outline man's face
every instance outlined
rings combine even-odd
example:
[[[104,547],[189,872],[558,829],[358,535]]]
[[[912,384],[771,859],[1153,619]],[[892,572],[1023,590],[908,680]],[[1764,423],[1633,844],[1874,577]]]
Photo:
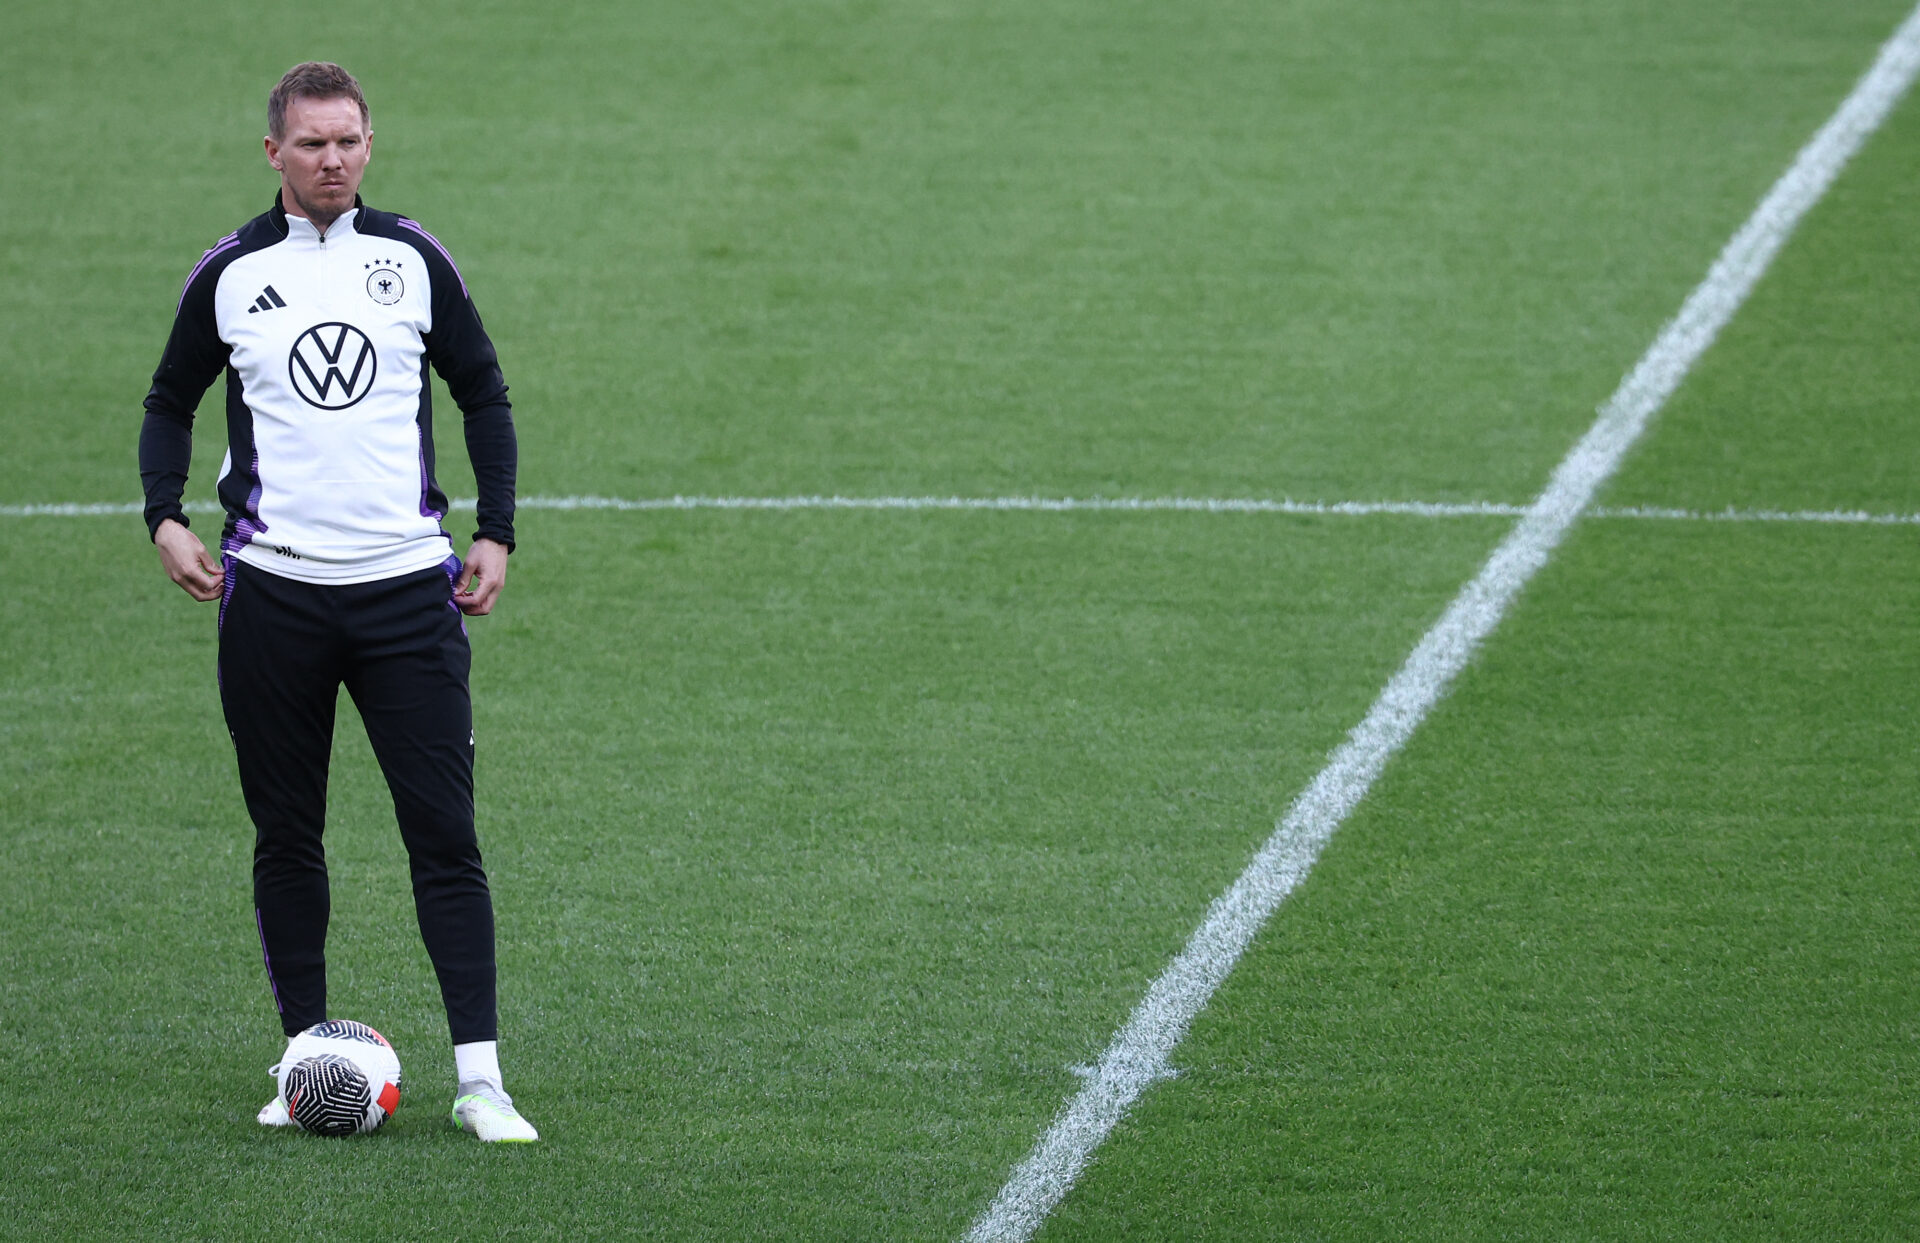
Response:
[[[364,125],[358,104],[347,98],[314,99],[302,98],[289,101],[285,116],[285,132],[278,140],[270,134],[264,142],[269,163],[282,174],[283,205],[324,228],[353,206],[370,155],[371,131]]]

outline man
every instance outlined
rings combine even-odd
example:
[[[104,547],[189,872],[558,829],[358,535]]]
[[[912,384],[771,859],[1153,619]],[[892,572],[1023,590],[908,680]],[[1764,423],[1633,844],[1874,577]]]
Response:
[[[281,181],[274,206],[216,244],[190,273],[146,405],[139,451],[149,530],[167,574],[197,601],[218,601],[220,694],[256,839],[253,875],[256,921],[273,996],[288,1037],[327,1019],[324,950],[330,901],[321,839],[335,703],[342,684],[354,698],[387,781],[409,857],[419,926],[441,987],[457,1064],[454,1124],[486,1141],[537,1139],[504,1090],[498,1062],[492,905],[474,829],[469,651],[463,615],[487,615],[498,599],[512,546],[517,445],[502,371],[460,274],[443,246],[410,219],[365,207],[357,194],[372,148],[369,113],[358,82],[337,64],[295,65],[271,92],[265,154]],[[479,489],[477,532],[463,563],[440,525],[448,503],[435,482],[428,364],[442,376],[463,414],[465,437]],[[192,416],[208,386],[224,372],[228,453],[216,488],[226,514],[217,563],[191,530],[180,503],[190,461]],[[262,1125],[290,1125],[288,1104],[277,1095],[258,1115]]]

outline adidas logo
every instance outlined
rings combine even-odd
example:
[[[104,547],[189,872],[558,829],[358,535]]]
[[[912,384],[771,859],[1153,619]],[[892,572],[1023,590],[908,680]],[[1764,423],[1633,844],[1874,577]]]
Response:
[[[268,285],[248,310],[252,313],[286,307],[287,304],[272,286]]]

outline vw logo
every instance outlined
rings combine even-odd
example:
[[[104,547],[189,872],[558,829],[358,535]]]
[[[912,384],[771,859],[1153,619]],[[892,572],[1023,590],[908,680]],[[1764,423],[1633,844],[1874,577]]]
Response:
[[[376,350],[368,337],[356,327],[338,321],[319,324],[306,330],[296,339],[289,357],[289,375],[295,389],[306,402],[322,409],[341,410],[358,403],[371,390],[377,370]]]

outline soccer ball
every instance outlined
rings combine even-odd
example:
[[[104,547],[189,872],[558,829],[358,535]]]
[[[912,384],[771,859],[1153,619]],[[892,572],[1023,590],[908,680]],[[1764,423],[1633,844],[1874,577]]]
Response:
[[[400,1103],[401,1063],[389,1042],[370,1026],[349,1020],[329,1020],[313,1026],[293,1037],[276,1072],[281,1096],[295,1125],[318,1135],[339,1136],[372,1132],[384,1124]]]

